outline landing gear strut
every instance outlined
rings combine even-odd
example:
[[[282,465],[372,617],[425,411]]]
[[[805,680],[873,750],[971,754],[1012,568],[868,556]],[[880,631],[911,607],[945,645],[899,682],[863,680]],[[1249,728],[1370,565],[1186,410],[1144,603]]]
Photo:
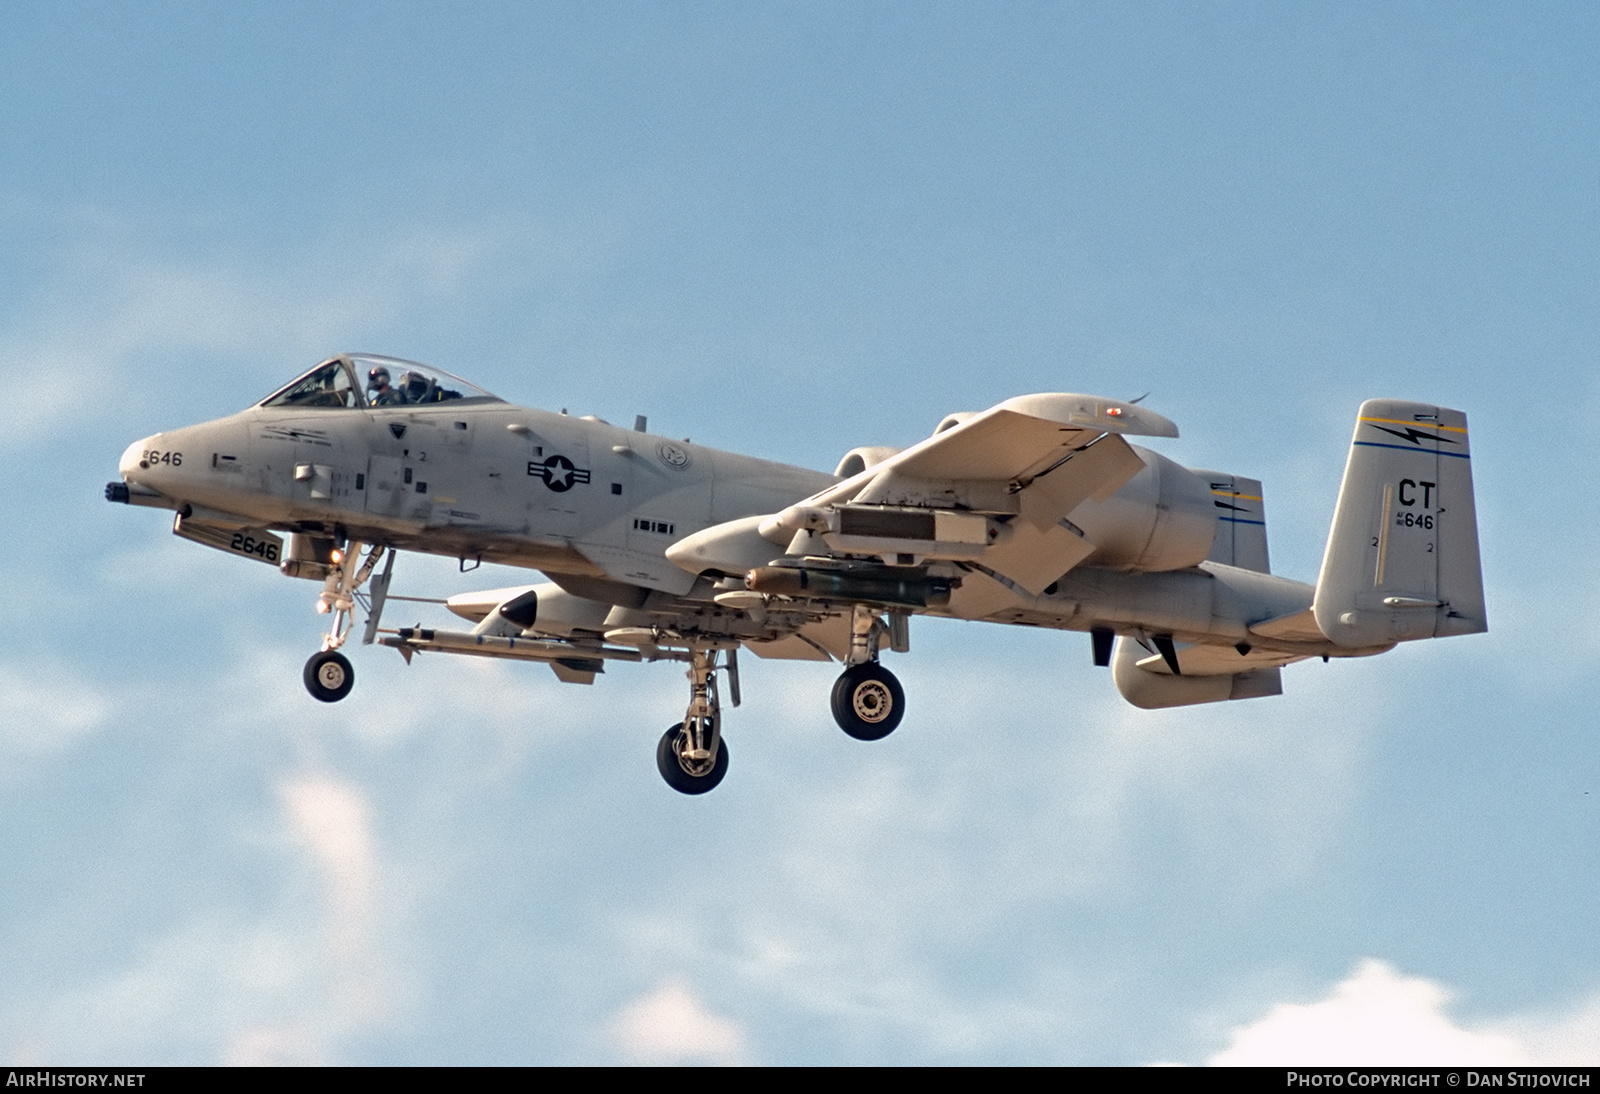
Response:
[[[668,728],[657,747],[657,768],[669,786],[683,794],[702,794],[716,787],[725,776],[728,765],[728,749],[720,734],[720,700],[716,676],[719,650],[715,648],[696,648],[691,651],[691,666],[688,674],[691,684],[691,698],[685,720]],[[730,648],[724,669],[728,674],[733,705],[738,706],[739,696],[736,651]]]
[[[869,741],[884,738],[899,725],[905,711],[905,693],[894,675],[878,663],[878,652],[882,638],[889,634],[897,649],[907,645],[902,635],[892,633],[894,627],[887,627],[872,609],[857,604],[852,613],[852,637],[849,665],[834,686],[830,705],[836,721],[846,734],[858,740]]]
[[[339,701],[349,695],[354,683],[354,670],[348,659],[338,651],[348,636],[353,616],[355,593],[370,575],[386,548],[380,544],[372,547],[363,562],[361,556],[363,543],[352,540],[345,549],[336,552],[317,604],[318,613],[332,613],[332,626],[323,638],[321,650],[307,661],[303,673],[303,681],[309,693],[319,701],[330,703]],[[389,573],[384,574],[385,590]]]

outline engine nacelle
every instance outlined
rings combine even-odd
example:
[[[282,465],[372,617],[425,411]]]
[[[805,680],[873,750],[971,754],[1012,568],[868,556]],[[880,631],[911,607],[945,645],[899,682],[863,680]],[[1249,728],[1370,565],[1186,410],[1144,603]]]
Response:
[[[899,453],[903,449],[889,446],[865,446],[852,449],[845,455],[836,468],[835,475],[840,478],[851,478]]]
[[[1130,637],[1118,637],[1111,664],[1115,684],[1126,701],[1143,709],[1158,709],[1277,695],[1282,694],[1280,668],[1273,667],[1226,675],[1173,675],[1140,667],[1140,662],[1159,658]]]
[[[1097,549],[1085,559],[1083,565],[1146,572],[1170,571],[1194,567],[1209,556],[1218,530],[1217,510],[1209,482],[1173,461],[1154,452],[1132,446],[1146,466],[1105,502],[1087,501],[1068,515]]]

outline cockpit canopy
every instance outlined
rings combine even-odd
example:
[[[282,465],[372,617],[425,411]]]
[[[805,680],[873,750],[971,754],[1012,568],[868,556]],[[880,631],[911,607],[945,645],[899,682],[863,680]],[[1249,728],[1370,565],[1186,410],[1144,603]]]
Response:
[[[323,362],[258,404],[265,408],[326,409],[378,408],[458,402],[502,402],[498,397],[449,373],[411,361],[368,354],[345,354]]]

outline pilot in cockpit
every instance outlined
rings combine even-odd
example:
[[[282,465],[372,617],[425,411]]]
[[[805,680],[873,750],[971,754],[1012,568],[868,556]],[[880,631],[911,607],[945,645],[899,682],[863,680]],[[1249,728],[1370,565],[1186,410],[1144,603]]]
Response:
[[[399,388],[404,402],[415,403],[429,401],[428,397],[433,384],[430,378],[416,371],[407,371],[401,375],[399,382]]]
[[[368,380],[368,397],[369,405],[378,406],[400,405],[406,402],[406,398],[401,391],[391,386],[389,370],[382,366],[376,366],[369,371]]]

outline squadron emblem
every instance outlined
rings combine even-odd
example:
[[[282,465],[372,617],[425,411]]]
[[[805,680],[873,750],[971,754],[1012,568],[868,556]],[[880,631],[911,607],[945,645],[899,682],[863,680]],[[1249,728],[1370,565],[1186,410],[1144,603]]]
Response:
[[[668,467],[674,470],[683,470],[690,464],[690,455],[686,450],[670,442],[661,442],[657,447],[658,458]]]

